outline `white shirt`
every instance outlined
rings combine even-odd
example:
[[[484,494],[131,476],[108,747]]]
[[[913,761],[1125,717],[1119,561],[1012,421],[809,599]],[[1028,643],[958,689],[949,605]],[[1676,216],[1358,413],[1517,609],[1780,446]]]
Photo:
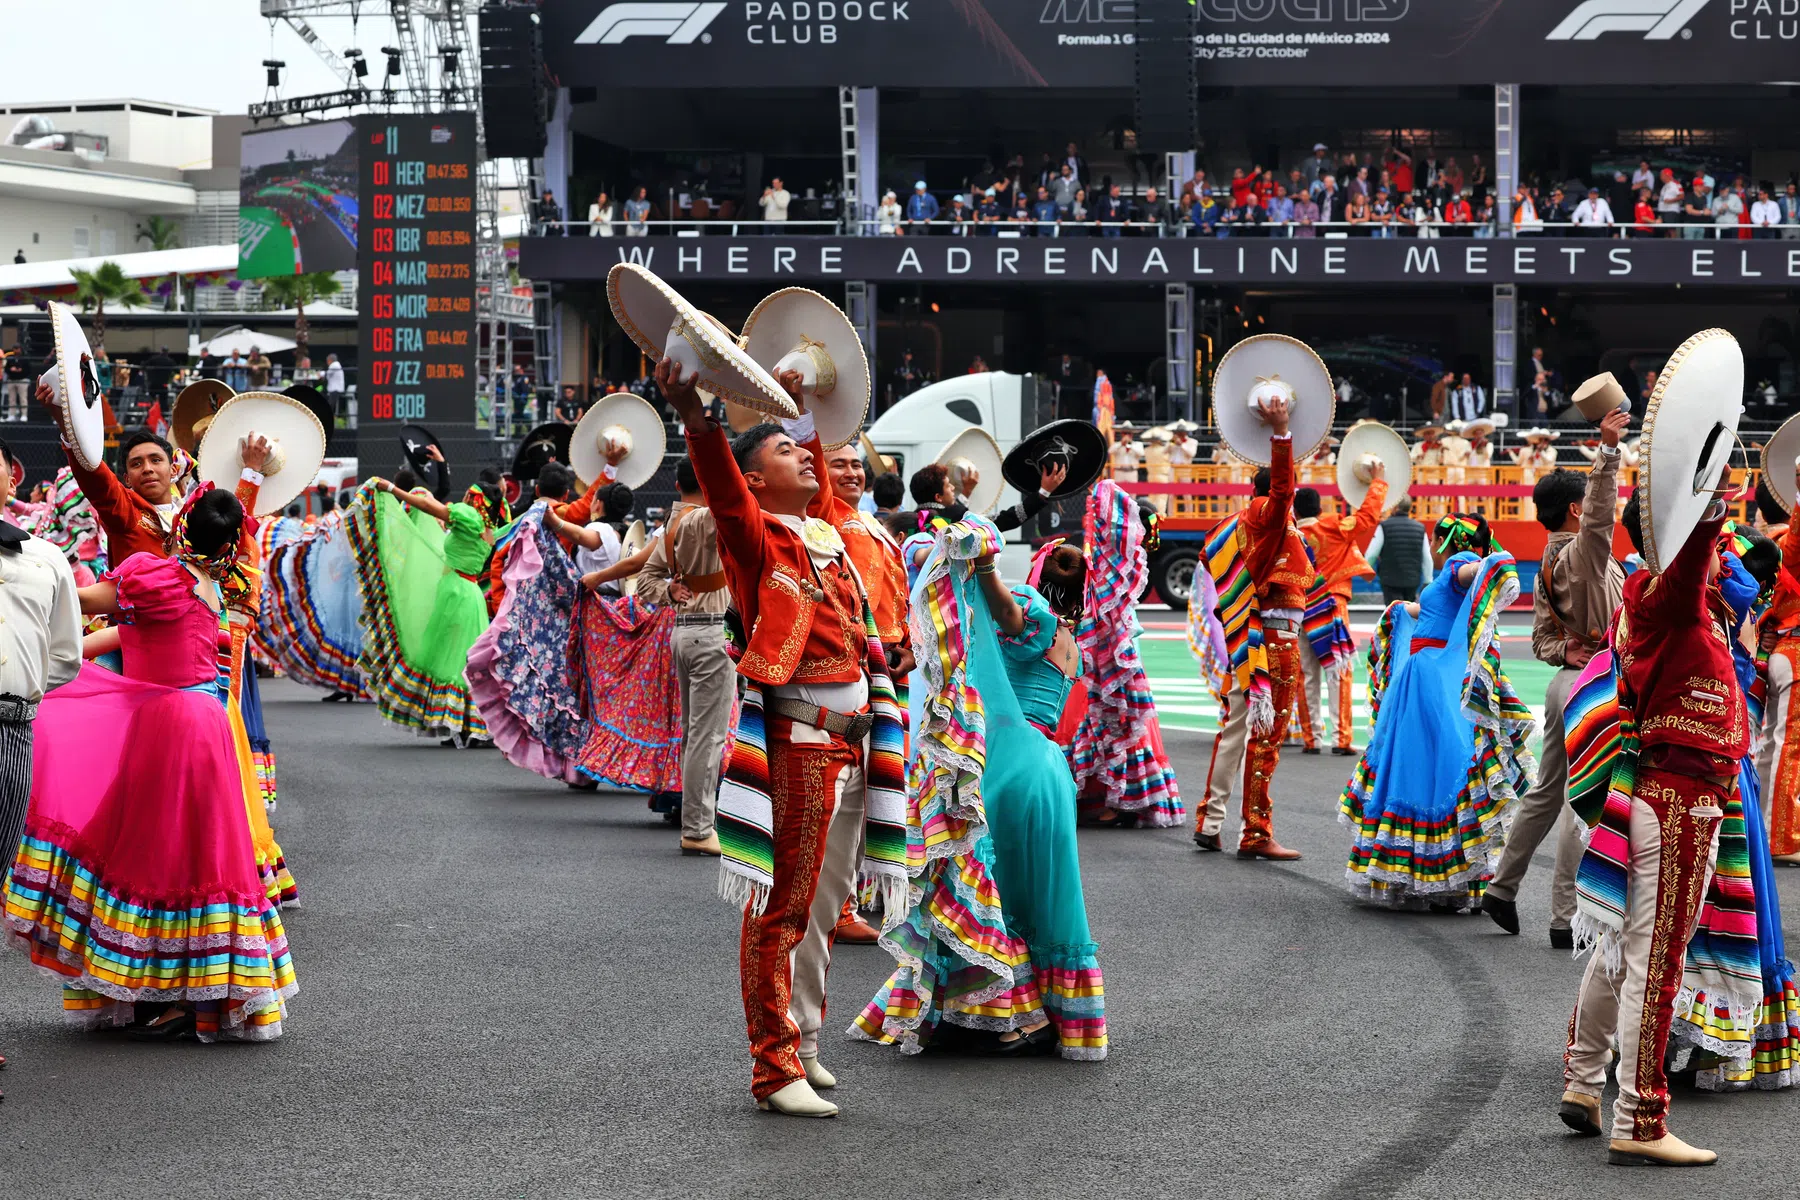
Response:
[[[344,390],[345,380],[345,372],[340,362],[329,362],[325,369],[326,391],[340,393]]]
[[[1758,200],[1752,204],[1750,212],[1752,225],[1762,227],[1776,226],[1782,223],[1780,206],[1774,200]]]
[[[1166,449],[1171,465],[1185,465],[1193,463],[1195,459],[1196,443],[1191,440],[1181,442],[1171,442]]]
[[[604,522],[589,523],[587,529],[598,531],[601,541],[600,546],[594,550],[578,545],[575,554],[577,573],[583,575],[609,567],[618,562],[621,556],[621,543],[618,535],[611,525]],[[608,589],[617,590],[617,582],[607,585]]]
[[[1609,225],[1613,223],[1614,217],[1605,198],[1589,198],[1582,201],[1577,205],[1571,218],[1572,222],[1577,225],[1588,226]]]
[[[760,200],[764,221],[784,221],[788,219],[788,212],[791,196],[787,189],[783,188],[768,193]]]
[[[82,621],[74,577],[65,556],[43,539],[27,537],[16,552],[0,549],[0,693],[32,702],[75,678],[82,664]]]
[[[1658,210],[1666,212],[1679,212],[1683,204],[1685,192],[1681,185],[1673,180],[1662,185],[1659,195]]]
[[[1143,461],[1143,450],[1134,443],[1118,442],[1109,450],[1109,459],[1115,471],[1126,471],[1134,473]]]

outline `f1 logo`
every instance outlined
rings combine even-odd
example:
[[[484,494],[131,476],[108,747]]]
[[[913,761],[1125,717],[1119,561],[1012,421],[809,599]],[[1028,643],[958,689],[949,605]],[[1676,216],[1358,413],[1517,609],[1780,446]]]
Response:
[[[1584,0],[1545,37],[1548,41],[1589,41],[1609,32],[1642,32],[1645,40],[1668,40],[1674,38],[1706,4],[1709,0]]]
[[[660,36],[670,45],[687,45],[699,40],[711,42],[710,34],[703,37],[704,30],[727,5],[721,2],[644,2],[630,0],[606,6],[575,40],[576,44],[618,44],[633,36]]]

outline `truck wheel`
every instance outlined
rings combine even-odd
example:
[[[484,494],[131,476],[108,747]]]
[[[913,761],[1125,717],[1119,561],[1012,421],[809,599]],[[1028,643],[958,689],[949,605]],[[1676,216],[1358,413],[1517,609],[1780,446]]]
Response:
[[[1194,573],[1198,569],[1199,557],[1197,550],[1188,546],[1167,550],[1157,557],[1152,573],[1152,579],[1158,593],[1171,609],[1186,610],[1193,586]]]

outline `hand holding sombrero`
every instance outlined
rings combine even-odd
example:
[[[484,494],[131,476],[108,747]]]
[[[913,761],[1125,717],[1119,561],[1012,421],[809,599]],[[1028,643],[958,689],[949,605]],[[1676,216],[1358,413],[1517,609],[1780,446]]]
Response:
[[[258,492],[255,517],[279,512],[301,495],[315,480],[325,455],[326,435],[318,416],[302,401],[278,393],[252,391],[236,395],[219,408],[202,435],[195,455],[201,480],[228,488],[247,466],[264,476]]]
[[[610,270],[607,282],[609,304],[621,327],[651,360],[671,359],[675,366],[677,379],[724,399],[773,416],[791,419],[799,415],[787,394],[762,366],[742,349],[727,329],[694,306],[654,273],[633,263],[617,263]]]
[[[817,432],[824,449],[834,449],[854,440],[867,414],[871,388],[869,365],[858,333],[845,314],[821,294],[797,287],[778,290],[758,303],[745,322],[739,342],[746,353],[773,376],[797,405],[813,413]]]

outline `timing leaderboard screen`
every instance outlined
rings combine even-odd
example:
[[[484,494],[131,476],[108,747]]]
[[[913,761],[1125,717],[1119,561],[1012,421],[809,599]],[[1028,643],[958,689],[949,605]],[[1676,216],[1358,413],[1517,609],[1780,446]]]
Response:
[[[416,423],[431,427],[470,426],[475,420],[476,289],[476,134],[472,112],[435,115],[365,115],[358,118],[360,233],[358,251],[359,287],[359,423]]]

